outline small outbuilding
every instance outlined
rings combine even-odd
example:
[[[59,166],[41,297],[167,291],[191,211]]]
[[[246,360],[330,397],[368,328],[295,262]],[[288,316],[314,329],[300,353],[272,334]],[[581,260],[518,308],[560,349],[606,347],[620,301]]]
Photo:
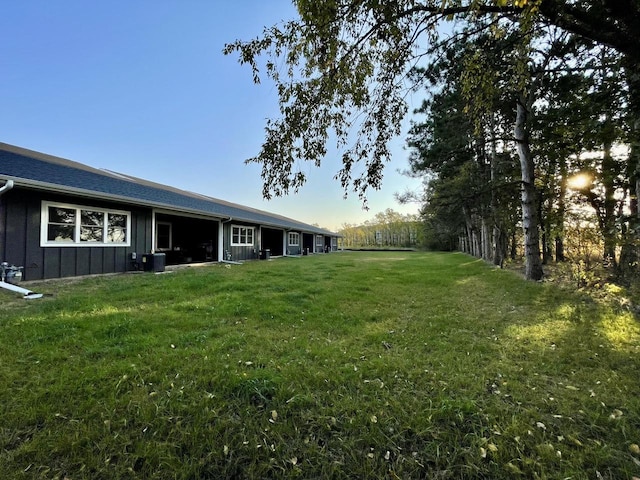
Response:
[[[32,280],[120,272],[169,265],[203,262],[237,261],[281,256],[336,251],[338,234],[293,219],[203,195],[160,184],[6,144],[0,142],[0,262],[23,266],[23,280]]]

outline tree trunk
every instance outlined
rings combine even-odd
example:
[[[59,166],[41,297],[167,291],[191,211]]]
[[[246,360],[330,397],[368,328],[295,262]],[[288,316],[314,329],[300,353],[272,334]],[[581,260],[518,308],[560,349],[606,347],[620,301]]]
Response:
[[[494,224],[492,235],[493,243],[493,256],[492,263],[497,266],[501,268],[503,267],[505,257],[506,249],[506,243],[504,239],[504,235],[502,231],[497,224]]]
[[[481,224],[482,226],[482,257],[485,261],[490,262],[492,261],[493,255],[492,249],[493,243],[491,239],[492,235],[491,223],[488,219],[482,218]]]
[[[491,114],[491,123],[490,127],[491,141],[490,170],[491,192],[490,208],[493,225],[491,236],[491,248],[490,252],[491,256],[488,260],[492,261],[493,264],[502,268],[505,254],[504,242],[502,239],[502,223],[500,219],[500,215],[496,188],[496,184],[498,176],[498,160],[496,142],[497,144],[496,136],[495,117]]]
[[[640,210],[638,206],[638,196],[640,192],[640,63],[626,56],[624,63],[629,93],[630,141],[630,152],[628,161],[627,174],[629,179],[630,207],[629,221],[624,235],[618,270],[618,276],[624,281],[630,281],[638,272],[638,266],[640,258],[639,250],[640,246]]]
[[[606,139],[603,147],[602,182],[604,190],[604,202],[602,228],[602,233],[604,242],[603,261],[605,267],[612,267],[617,271],[616,255],[615,251],[616,247],[616,226],[615,209],[616,201],[614,196],[615,192],[615,178],[617,174],[614,160],[611,153],[613,139],[610,137]],[[604,129],[613,129],[608,118]]]
[[[538,208],[537,206],[538,198],[534,182],[534,164],[530,149],[528,134],[526,129],[528,112],[524,95],[517,103],[516,119],[514,132],[518,155],[521,167],[521,177],[522,181],[521,188],[522,215],[524,239],[525,279],[537,281],[541,279],[543,275],[540,252]]]
[[[565,201],[567,186],[567,162],[565,158],[560,161],[560,187],[557,212],[557,227],[556,225],[557,232],[555,238],[555,258],[556,262],[565,262],[564,245],[564,221],[566,209],[566,205]]]

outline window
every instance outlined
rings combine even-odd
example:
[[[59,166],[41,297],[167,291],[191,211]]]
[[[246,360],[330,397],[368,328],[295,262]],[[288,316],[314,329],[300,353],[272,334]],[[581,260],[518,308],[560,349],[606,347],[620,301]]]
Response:
[[[72,205],[62,205],[42,202],[41,246],[130,246],[129,234],[131,213],[127,212]]]
[[[288,244],[291,246],[299,246],[299,233],[291,232],[288,235]]]
[[[317,235],[316,238],[316,246],[321,248],[322,249],[324,245],[324,237],[321,235]]]
[[[167,222],[157,222],[156,227],[156,250],[162,251],[163,250],[172,250],[172,224]]]
[[[231,246],[254,246],[254,227],[250,227],[232,226],[232,237]]]

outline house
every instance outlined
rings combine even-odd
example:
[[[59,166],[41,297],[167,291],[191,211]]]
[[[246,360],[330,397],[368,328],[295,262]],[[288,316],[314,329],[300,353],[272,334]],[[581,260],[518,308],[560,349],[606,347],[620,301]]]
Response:
[[[337,250],[337,234],[293,219],[103,169],[97,169],[83,164],[6,144],[0,143],[0,261],[24,267],[23,279],[30,280],[130,271],[141,268],[141,259],[161,258],[167,265],[200,262],[258,259],[269,251],[270,256],[297,255]]]

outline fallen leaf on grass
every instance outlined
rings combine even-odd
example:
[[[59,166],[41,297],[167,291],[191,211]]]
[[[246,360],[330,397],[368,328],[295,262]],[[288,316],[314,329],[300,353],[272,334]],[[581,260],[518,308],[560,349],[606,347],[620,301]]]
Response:
[[[517,466],[514,464],[510,462],[505,465],[505,466],[507,470],[514,474],[523,475],[524,472]]]
[[[568,438],[571,442],[577,446],[583,447],[583,443],[581,441],[574,437],[570,435],[569,434]]]
[[[623,412],[622,411],[618,409],[614,409],[609,418],[613,420],[619,419],[623,414]]]

